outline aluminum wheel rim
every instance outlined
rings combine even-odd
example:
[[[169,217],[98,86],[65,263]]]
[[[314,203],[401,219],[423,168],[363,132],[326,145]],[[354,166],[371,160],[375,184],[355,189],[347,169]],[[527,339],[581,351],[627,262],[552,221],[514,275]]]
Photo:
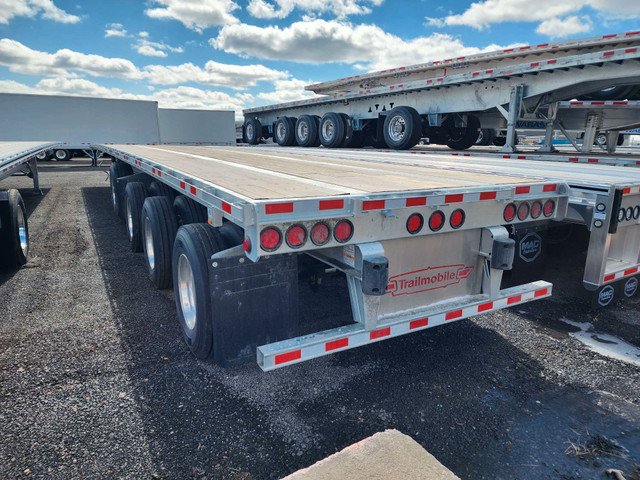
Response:
[[[36,158],[39,160],[43,160],[46,156],[46,153],[44,152],[40,152],[36,154]]]
[[[323,122],[322,129],[323,138],[327,140],[331,140],[333,138],[335,131],[335,125],[333,121],[331,120],[325,120],[327,121]]]
[[[59,159],[64,159],[66,156],[65,152],[62,150],[57,150],[55,153],[56,158]]]
[[[132,239],[133,237],[133,218],[129,202],[128,201],[126,207],[127,223],[129,238]]]
[[[114,206],[118,205],[117,204],[117,200],[116,197],[115,188],[112,187],[112,201]]]
[[[246,127],[246,135],[248,140],[252,140],[253,138],[253,125],[249,124]]]
[[[144,232],[145,234],[145,249],[148,263],[151,270],[153,270],[155,265],[155,261],[152,232],[149,218],[145,218]]]
[[[193,331],[196,325],[196,297],[194,275],[188,259],[185,254],[181,254],[178,263],[178,285],[181,308],[185,324],[188,330]]]
[[[28,239],[26,223],[24,215],[22,208],[18,208],[17,216],[18,232],[20,244],[20,247],[24,256],[26,256],[28,252]]]
[[[389,123],[388,130],[388,134],[390,138],[394,141],[398,141],[402,140],[405,134],[406,128],[406,124],[404,119],[401,115],[397,115],[392,117]]]
[[[297,128],[297,132],[298,136],[301,141],[306,141],[308,137],[309,133],[309,129],[307,123],[303,121],[301,122],[300,122]]]
[[[285,129],[284,122],[279,122],[277,126],[276,133],[279,140],[281,141],[284,139],[285,135]]]

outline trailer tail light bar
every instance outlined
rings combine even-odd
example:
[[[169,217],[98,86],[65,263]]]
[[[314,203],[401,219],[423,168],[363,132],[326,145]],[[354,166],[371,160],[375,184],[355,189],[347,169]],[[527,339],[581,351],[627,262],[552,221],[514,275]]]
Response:
[[[500,291],[500,296],[492,301],[485,299],[466,304],[463,308],[457,307],[433,310],[427,315],[423,314],[387,324],[381,324],[368,331],[359,323],[322,332],[261,346],[257,350],[257,361],[262,370],[267,371],[338,352],[418,331],[485,313],[552,296],[552,284],[542,281],[538,281]]]

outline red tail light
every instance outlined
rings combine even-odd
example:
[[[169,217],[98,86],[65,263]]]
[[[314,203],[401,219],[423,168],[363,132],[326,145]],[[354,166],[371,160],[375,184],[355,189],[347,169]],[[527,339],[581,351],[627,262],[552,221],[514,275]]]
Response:
[[[282,236],[279,230],[275,227],[266,227],[261,233],[260,237],[260,241],[262,249],[269,252],[277,249],[281,244],[282,240]]]
[[[410,234],[415,234],[419,232],[422,228],[424,224],[424,219],[422,215],[418,213],[414,213],[408,218],[406,226],[407,229]]]
[[[461,209],[457,209],[451,214],[450,219],[450,223],[451,227],[455,229],[459,228],[464,224],[465,218],[465,214],[463,210]]]
[[[549,200],[545,202],[543,210],[544,214],[545,217],[549,217],[554,213],[555,207],[555,203],[553,200]]]
[[[529,213],[529,204],[525,202],[524,202],[519,205],[517,213],[518,219],[522,221],[526,219]]]
[[[330,229],[326,224],[322,223],[316,223],[311,230],[311,239],[314,244],[319,246],[325,244],[329,241],[330,237]]]
[[[334,235],[336,240],[341,243],[344,243],[350,240],[353,234],[353,226],[351,222],[347,220],[340,220],[336,225],[334,231]]]
[[[298,248],[302,246],[306,242],[307,238],[307,231],[303,226],[299,225],[292,225],[288,230],[286,234],[286,241],[288,245],[292,248]]]
[[[541,202],[537,201],[532,204],[531,209],[531,216],[533,219],[537,219],[541,215],[542,211],[542,206]]]
[[[436,231],[440,230],[443,226],[445,221],[445,217],[443,212],[439,211],[436,211],[430,216],[429,221],[429,227],[432,231]]]
[[[505,221],[510,222],[514,220],[516,213],[516,208],[515,204],[511,203],[505,207],[503,215]]]
[[[243,243],[243,247],[246,252],[250,252],[251,250],[251,242],[249,238],[245,238]]]

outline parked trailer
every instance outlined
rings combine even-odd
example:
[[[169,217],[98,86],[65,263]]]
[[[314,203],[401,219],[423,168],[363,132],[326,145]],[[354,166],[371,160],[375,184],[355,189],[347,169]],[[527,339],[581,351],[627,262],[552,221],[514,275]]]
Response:
[[[29,249],[28,225],[25,204],[18,190],[13,189],[5,190],[0,189],[0,267],[14,268],[26,263]],[[56,143],[32,142],[0,142],[0,181],[17,173],[24,173],[32,177],[35,193],[42,194],[39,184],[36,156],[43,152],[49,152],[56,147]]]
[[[433,143],[444,143],[455,149],[467,149],[475,143],[480,128],[508,130],[503,151],[515,152],[515,127],[518,120],[543,117],[552,131],[555,118],[553,109],[557,102],[571,99],[605,88],[640,84],[640,31],[606,36],[597,41],[586,40],[569,44],[554,44],[490,54],[457,69],[456,62],[468,61],[462,57],[432,65],[428,70],[433,77],[427,78],[421,72],[416,78],[408,77],[389,84],[335,93],[315,98],[244,110],[244,138],[247,143],[256,144],[263,138],[273,137],[279,145],[316,146],[320,143],[327,147],[355,146],[362,143],[405,150],[417,144],[421,137],[429,137]]]
[[[183,109],[174,109],[158,108],[159,134],[161,144],[214,145],[235,145],[235,115],[234,111]]]
[[[575,164],[522,160],[514,161],[510,158],[498,158],[480,155],[472,157],[434,155],[416,151],[411,152],[352,150],[332,151],[328,149],[318,149],[317,155],[325,157],[328,162],[340,162],[350,158],[401,168],[408,166],[422,166],[426,168],[453,168],[466,173],[474,172],[527,177],[537,177],[544,180],[566,182],[570,189],[568,212],[564,222],[572,224],[584,225],[590,233],[583,282],[586,290],[595,291],[606,300],[608,305],[613,298],[614,290],[624,291],[624,286],[631,281],[631,286],[637,285],[640,268],[640,170],[592,164]],[[294,155],[303,149],[291,149],[286,152]],[[527,206],[527,217],[532,214]]]
[[[221,364],[256,355],[260,368],[269,370],[551,295],[552,284],[540,280],[500,290],[501,275],[512,267],[515,244],[504,227],[504,212],[520,201],[542,202],[546,221],[563,220],[568,206],[567,184],[519,177],[460,172],[453,169],[375,164],[358,159],[331,162],[311,151],[283,158],[279,152],[236,148],[103,145],[97,148],[119,160],[112,165],[114,205],[126,204],[126,208],[115,208],[126,220],[132,249],[145,249],[148,270],[156,286],[167,287],[173,281],[179,323],[193,354],[200,359],[212,355]],[[296,337],[298,315],[298,256],[304,253],[346,274],[354,324]],[[146,197],[145,182],[160,182],[172,190],[164,197]],[[175,195],[174,205],[183,225],[178,228],[170,200]]]

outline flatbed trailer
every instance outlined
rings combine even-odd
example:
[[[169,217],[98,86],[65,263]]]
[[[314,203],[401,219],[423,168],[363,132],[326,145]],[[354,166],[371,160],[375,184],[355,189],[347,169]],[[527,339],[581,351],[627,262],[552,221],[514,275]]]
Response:
[[[611,301],[613,297],[613,286],[630,282],[637,285],[640,268],[640,169],[591,164],[575,164],[527,160],[476,155],[469,157],[457,155],[435,155],[420,151],[404,152],[391,151],[315,149],[317,154],[334,161],[355,158],[375,164],[395,165],[402,169],[409,165],[414,166],[452,168],[468,173],[472,172],[540,178],[545,180],[566,182],[570,189],[568,213],[563,222],[584,225],[590,233],[583,282],[587,290],[594,291]],[[303,149],[287,149],[287,154],[294,155]]]
[[[0,267],[13,268],[26,263],[29,247],[28,223],[25,205],[18,191],[14,189],[4,190],[0,189]],[[34,190],[35,194],[42,194],[39,183],[37,164],[37,155],[43,152],[49,152],[58,144],[50,142],[0,142],[0,181],[18,173],[25,173],[33,179]]]
[[[553,132],[557,102],[569,100],[610,87],[634,86],[640,84],[640,32],[630,32],[598,38],[526,47],[465,58],[461,57],[433,63],[424,68],[405,68],[406,78],[395,78],[395,82],[379,82],[374,85],[337,91],[322,89],[317,90],[332,93],[314,98],[244,110],[244,136],[247,143],[256,144],[263,138],[273,137],[280,145],[316,146],[319,142],[328,147],[350,146],[360,142],[397,149],[412,148],[423,136],[456,149],[467,149],[476,142],[479,128],[507,129],[503,152],[516,151],[515,127],[518,121],[543,117],[548,128]]]
[[[133,251],[144,250],[151,279],[159,289],[173,284],[179,322],[188,345],[197,358],[213,357],[223,364],[254,356],[264,371],[551,295],[551,284],[539,280],[501,290],[502,273],[511,269],[516,243],[509,239],[503,216],[521,202],[540,203],[545,221],[562,220],[567,211],[568,188],[565,182],[462,171],[450,168],[375,164],[355,158],[331,161],[310,151],[282,157],[280,151],[216,147],[102,145],[95,147],[117,159],[111,166],[113,208],[125,220]],[[303,253],[346,275],[354,323],[298,337],[298,257]],[[169,189],[159,196],[148,196],[155,182]],[[178,228],[171,200],[182,226]],[[532,219],[515,220],[524,225]]]

